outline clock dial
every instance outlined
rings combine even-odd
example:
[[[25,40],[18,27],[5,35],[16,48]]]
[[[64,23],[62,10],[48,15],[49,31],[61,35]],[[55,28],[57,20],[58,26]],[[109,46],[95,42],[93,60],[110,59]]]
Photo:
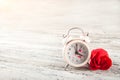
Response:
[[[66,55],[68,60],[72,63],[78,65],[76,64],[80,64],[84,62],[88,57],[89,52],[87,46],[84,44],[80,42],[77,42],[73,43],[67,46],[67,51],[66,49],[67,53]]]

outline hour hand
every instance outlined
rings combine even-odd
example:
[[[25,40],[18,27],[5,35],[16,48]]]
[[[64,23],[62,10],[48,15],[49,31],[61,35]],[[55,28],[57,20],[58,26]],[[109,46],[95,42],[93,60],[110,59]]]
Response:
[[[84,56],[82,54],[77,51],[75,51],[75,54],[82,56]]]
[[[83,54],[78,51],[78,55],[84,56],[83,55]]]
[[[83,56],[83,54],[81,54],[81,50],[82,51],[76,43],[76,50],[77,54]]]

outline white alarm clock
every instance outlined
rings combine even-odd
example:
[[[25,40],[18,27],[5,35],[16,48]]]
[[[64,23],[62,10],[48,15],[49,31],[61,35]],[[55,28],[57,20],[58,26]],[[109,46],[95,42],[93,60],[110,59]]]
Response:
[[[90,51],[88,46],[87,43],[88,42],[90,41],[88,35],[89,34],[85,35],[85,34],[81,28],[76,27],[69,29],[67,32],[67,34],[63,35],[64,39],[63,38],[64,43],[63,41],[64,46],[63,51],[63,57],[67,64],[66,66],[67,68],[69,64],[70,65],[76,67],[81,67],[85,65],[86,65],[89,60],[90,56]],[[69,34],[71,30],[72,30],[75,29],[81,30],[82,34],[83,35],[81,35],[77,38],[75,38],[71,36],[69,35],[71,34]]]

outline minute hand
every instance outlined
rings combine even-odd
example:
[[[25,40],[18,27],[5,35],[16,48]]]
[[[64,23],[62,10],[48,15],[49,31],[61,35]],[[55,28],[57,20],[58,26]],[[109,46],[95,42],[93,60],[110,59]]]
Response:
[[[79,54],[79,49],[77,43],[76,46],[76,52],[75,53],[81,56],[83,56],[80,52]]]

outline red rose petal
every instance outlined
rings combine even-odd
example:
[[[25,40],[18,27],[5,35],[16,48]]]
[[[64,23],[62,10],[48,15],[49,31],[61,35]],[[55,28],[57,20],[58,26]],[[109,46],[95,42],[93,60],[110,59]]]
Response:
[[[90,60],[90,69],[93,70],[102,69],[100,70],[105,70],[109,69],[112,64],[112,60],[110,59],[108,54],[107,51],[101,48],[96,49],[92,50]]]

